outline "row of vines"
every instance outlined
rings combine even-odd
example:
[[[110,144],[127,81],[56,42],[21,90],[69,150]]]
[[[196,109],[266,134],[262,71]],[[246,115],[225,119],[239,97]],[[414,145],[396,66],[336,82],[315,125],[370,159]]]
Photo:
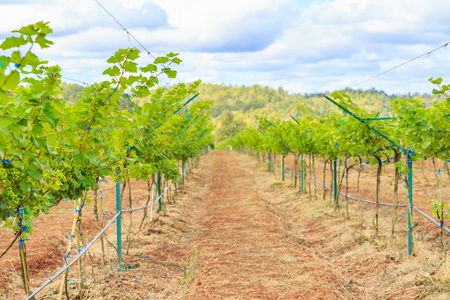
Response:
[[[395,174],[392,184],[394,188],[392,199],[392,220],[391,233],[394,234],[398,216],[397,209],[399,205],[408,207],[408,218],[407,231],[410,236],[409,240],[410,254],[417,255],[417,244],[413,219],[412,182],[412,162],[430,159],[433,164],[440,196],[432,202],[434,216],[440,225],[445,261],[445,219],[450,217],[450,212],[447,207],[442,190],[442,177],[446,172],[450,179],[448,165],[450,154],[450,97],[448,92],[450,85],[442,85],[442,79],[429,79],[436,87],[432,93],[439,95],[439,100],[427,107],[419,99],[393,100],[390,105],[390,117],[380,118],[376,112],[368,112],[356,105],[349,96],[342,92],[334,92],[329,96],[325,96],[324,101],[329,101],[339,107],[340,111],[320,117],[313,117],[307,108],[299,106],[301,112],[295,116],[290,115],[290,120],[268,120],[263,117],[258,117],[258,128],[248,128],[238,133],[228,141],[234,150],[250,151],[258,156],[262,154],[269,159],[269,168],[273,170],[274,156],[278,154],[281,158],[282,181],[285,175],[284,158],[290,154],[294,157],[295,175],[303,176],[303,170],[310,172],[314,181],[316,177],[316,159],[323,161],[323,177],[325,181],[328,164],[332,175],[331,184],[336,191],[333,202],[330,194],[330,205],[334,206],[335,211],[339,211],[342,206],[338,195],[345,197],[345,209],[348,218],[348,200],[349,172],[353,169],[363,170],[365,164],[370,164],[376,168],[376,177],[374,229],[375,236],[379,236],[379,211],[381,200],[381,174],[384,167],[390,164]],[[407,198],[404,204],[399,201],[399,189],[403,186],[406,190]],[[326,196],[327,188],[323,185],[323,200]],[[345,180],[346,191],[340,191]],[[337,168],[337,161],[341,162],[343,167]],[[301,168],[302,172],[296,172]]]
[[[47,48],[53,44],[47,37],[52,31],[47,23],[39,22],[14,31],[15,35],[6,39],[0,46],[4,53],[0,57],[0,221],[4,223],[3,227],[11,229],[11,245],[1,253],[2,257],[15,242],[19,248],[25,292],[30,293],[27,271],[26,246],[33,232],[33,220],[64,200],[73,199],[76,213],[80,215],[84,206],[90,202],[88,191],[98,191],[100,179],[110,176],[113,181],[125,184],[131,179],[151,181],[157,173],[166,181],[181,181],[179,163],[185,164],[191,158],[198,156],[207,145],[211,144],[213,125],[210,119],[211,101],[193,101],[200,81],[189,84],[182,83],[166,88],[159,85],[161,77],[176,78],[177,73],[172,67],[181,63],[178,54],[172,53],[157,58],[147,65],[138,65],[148,56],[142,57],[140,51],[134,48],[120,49],[106,61],[111,65],[102,74],[110,79],[85,87],[80,100],[75,105],[69,105],[62,99],[60,67],[49,64],[32,52],[34,47]],[[137,106],[136,99],[146,99],[145,104]]]

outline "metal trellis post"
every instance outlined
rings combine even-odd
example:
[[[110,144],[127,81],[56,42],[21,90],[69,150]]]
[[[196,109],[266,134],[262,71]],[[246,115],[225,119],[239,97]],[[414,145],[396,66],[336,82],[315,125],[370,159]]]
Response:
[[[182,162],[182,183],[184,186],[184,178],[185,164],[184,159]]]
[[[158,173],[158,177],[157,186],[158,190],[159,204],[159,211],[163,210],[162,209],[161,192],[161,176],[159,171]]]
[[[334,162],[334,182],[333,186],[334,192],[334,201],[335,207],[337,202],[338,197],[337,192],[337,160],[335,157]]]
[[[272,171],[272,158],[270,150],[269,152],[269,173],[273,172]]]
[[[122,262],[122,251],[121,232],[121,213],[117,218],[116,224],[117,230],[117,247],[118,259],[120,265]],[[120,188],[120,183],[117,179],[116,184],[116,213],[120,213],[121,211],[121,207]]]
[[[303,195],[304,191],[304,175],[303,160],[303,153],[301,156],[301,192]]]
[[[407,161],[407,165],[409,169],[407,180],[408,182],[408,200],[410,205],[408,207],[408,255],[412,255],[413,250],[412,239],[412,226],[413,226],[411,221],[413,212],[413,201],[412,180],[412,158],[410,153],[408,150]]]
[[[415,255],[413,247],[413,239],[415,240],[413,234],[412,219],[413,201],[412,178],[412,159],[411,155],[415,152],[409,149],[405,149],[395,143],[388,137],[366,123],[366,121],[391,120],[393,118],[380,118],[362,119],[355,115],[354,113],[343,107],[332,99],[324,95],[325,98],[337,106],[345,112],[362,123],[366,124],[368,128],[376,133],[392,144],[392,146],[397,147],[406,153],[407,153],[407,163],[409,170],[407,178],[408,182],[408,196],[409,200],[408,211],[408,251],[409,255]],[[445,117],[449,117],[450,115],[446,115]],[[399,119],[403,119],[400,116]],[[335,200],[337,199],[335,194]],[[335,181],[336,183],[336,176]]]

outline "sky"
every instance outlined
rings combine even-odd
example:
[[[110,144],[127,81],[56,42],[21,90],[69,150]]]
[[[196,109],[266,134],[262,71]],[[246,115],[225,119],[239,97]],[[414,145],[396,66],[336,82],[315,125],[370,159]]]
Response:
[[[450,1],[440,0],[224,0],[97,0],[155,56],[173,52],[179,53],[183,63],[177,67],[178,79],[183,82],[191,82],[200,78],[203,82],[231,85],[247,85],[260,84],[276,88],[280,87],[292,93],[312,93],[339,90],[347,87],[384,90],[389,93],[430,93],[434,87],[427,80],[431,77],[442,77],[445,83],[450,83],[450,45],[369,81],[356,84],[404,62],[450,42],[450,23],[448,17]],[[54,33],[47,37],[55,43],[51,48],[37,51],[38,56],[62,67],[61,75],[89,83],[104,79],[102,71],[108,67],[106,60],[119,48],[136,47],[142,50],[110,16],[93,0],[0,0],[0,10],[2,17],[0,24],[0,41],[11,35],[11,31],[38,21],[49,21]],[[177,80],[164,78],[161,84],[177,84]],[[151,63],[152,59],[144,54],[141,60],[143,64]]]

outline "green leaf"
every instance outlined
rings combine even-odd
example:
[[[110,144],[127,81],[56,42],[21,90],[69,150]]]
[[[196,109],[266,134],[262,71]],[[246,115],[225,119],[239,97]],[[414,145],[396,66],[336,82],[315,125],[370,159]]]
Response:
[[[137,63],[136,63],[132,61],[127,61],[123,64],[124,70],[128,72],[135,73],[137,72]]]
[[[141,71],[144,72],[155,72],[157,71],[157,67],[156,66],[152,64],[149,64],[145,67],[140,68]]]
[[[10,163],[12,163],[12,165],[19,169],[23,169],[25,166],[26,165],[22,162],[18,160],[14,160]]]
[[[0,122],[0,132],[6,136],[8,136],[10,132],[8,126],[4,124],[1,124]]]
[[[43,146],[39,140],[32,136],[30,139],[31,141],[37,149],[39,149],[43,147]]]
[[[59,121],[59,119],[55,116],[54,115],[50,109],[44,109],[42,112],[45,120],[49,122],[51,124],[55,126]]]
[[[13,220],[10,220],[6,221],[2,227],[3,228],[5,228],[11,226],[13,224]]]
[[[0,49],[5,50],[11,49],[12,48],[16,48],[27,44],[27,42],[22,36],[18,37],[10,37],[5,39],[1,45],[0,43]]]
[[[42,170],[32,168],[34,169],[29,169],[27,170],[27,174],[32,178],[37,181],[40,181],[42,179],[43,175]]]
[[[21,181],[20,180],[19,185],[23,193],[28,193],[30,190],[32,186],[33,185],[29,182],[25,181]]]
[[[134,48],[130,49],[130,51],[128,55],[128,59],[133,60],[135,60],[140,57],[139,56],[140,50],[136,49],[137,48]]]
[[[0,74],[1,74],[9,63],[10,59],[8,57],[4,56],[0,56],[0,72],[1,70]]]
[[[32,134],[37,135],[41,135],[43,130],[43,128],[42,124],[39,123],[34,125],[32,130],[31,131]]]
[[[34,222],[31,218],[27,218],[29,219],[26,219],[22,221],[22,225],[23,225],[29,228],[33,227]]]
[[[10,100],[6,92],[1,88],[0,89],[0,105],[3,106],[7,105]]]
[[[15,51],[13,51],[10,58],[11,58],[11,62],[14,63],[21,63],[23,59],[22,56],[21,52],[17,50]]]
[[[438,78],[436,79],[430,78],[429,81],[434,84],[440,85],[441,84],[443,80],[442,78]]]
[[[158,57],[154,60],[154,64],[157,64],[166,63],[170,60],[166,57]]]
[[[123,54],[121,54],[117,52],[116,51],[115,55],[110,57],[107,61],[109,63],[118,63],[122,61],[123,61],[124,57]]]
[[[20,82],[20,75],[18,71],[12,71],[12,72],[9,77],[5,77],[6,82],[0,83],[0,87],[5,91],[11,91],[15,90],[15,89]]]
[[[167,68],[166,67],[165,72],[169,78],[176,78],[177,74],[177,71],[175,71],[169,68]]]
[[[403,162],[402,161],[398,161],[397,163],[396,161],[394,165],[399,168],[403,166]]]
[[[137,86],[137,89],[140,91],[137,93],[139,97],[146,97],[150,95],[150,92],[148,88],[146,87],[148,86]]]
[[[27,25],[29,26],[25,26],[18,30],[13,30],[12,32],[20,33],[29,36],[36,35],[38,34],[38,30],[35,29],[33,25]]]
[[[35,41],[41,48],[42,49],[47,48],[50,46],[48,45],[53,45],[53,42],[45,38],[45,35],[41,35],[37,37]]]
[[[40,29],[41,33],[46,34],[48,34],[53,33],[52,29],[48,26],[49,22],[46,22],[40,21],[34,24],[34,26],[38,29]]]
[[[172,59],[172,62],[178,65],[182,62],[182,60],[176,57]]]
[[[116,76],[120,75],[120,70],[117,66],[113,65],[115,66],[109,68],[102,72],[104,73],[101,74],[105,75],[109,75],[113,77]]]
[[[50,146],[50,144],[47,144],[46,147],[49,154],[54,155],[58,154],[54,147]],[[55,140],[53,139],[49,139],[53,136],[48,136],[49,140]],[[55,142],[54,144],[56,144]]]

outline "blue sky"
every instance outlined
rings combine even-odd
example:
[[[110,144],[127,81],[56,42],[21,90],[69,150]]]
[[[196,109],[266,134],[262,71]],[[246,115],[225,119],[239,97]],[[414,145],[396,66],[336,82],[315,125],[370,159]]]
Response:
[[[297,0],[295,1],[299,7],[305,7],[305,8],[309,6],[313,3],[318,3],[331,2],[330,0]]]
[[[179,52],[184,63],[178,68],[180,81],[192,81],[200,78],[205,82],[239,85],[264,84],[275,88],[282,87],[290,92],[303,93],[330,91],[345,88],[414,57],[450,42],[450,24],[447,13],[450,9],[450,1],[434,0],[330,0],[326,1],[278,0],[231,0],[225,1],[197,0],[98,0],[155,55],[171,52]],[[100,81],[102,71],[107,68],[106,59],[119,48],[139,47],[98,5],[94,0],[1,0],[2,21],[0,27],[0,40],[10,35],[10,31],[40,20],[49,21],[54,33],[50,38],[56,44],[49,49],[39,51],[38,55],[61,67],[63,75],[88,82]],[[445,48],[389,73],[354,87],[365,89],[374,87],[391,93],[430,92],[434,87],[426,81],[431,77],[443,77],[445,82],[449,82],[450,56],[449,49]],[[173,84],[178,81],[164,79],[161,84]],[[141,62],[149,64],[150,58],[144,57]]]

